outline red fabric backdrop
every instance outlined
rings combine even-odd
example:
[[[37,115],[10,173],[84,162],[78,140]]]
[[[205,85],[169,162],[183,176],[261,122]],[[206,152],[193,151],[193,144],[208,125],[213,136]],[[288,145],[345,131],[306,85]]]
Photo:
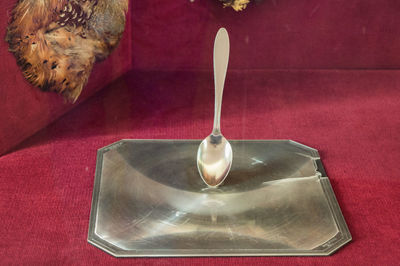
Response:
[[[132,28],[119,52],[95,71],[92,86],[101,88],[105,74],[116,70],[125,63],[131,50],[133,66],[132,70],[7,154],[0,158],[0,223],[0,264],[35,264],[102,265],[119,264],[194,265],[285,264],[336,265],[397,265],[399,260],[400,196],[399,166],[400,152],[400,78],[399,37],[399,4],[397,0],[375,1],[322,1],[266,0],[258,6],[251,5],[241,15],[229,9],[221,9],[218,1],[131,1]],[[224,135],[230,139],[291,139],[318,149],[354,240],[330,257],[258,258],[231,258],[115,259],[86,242],[97,149],[123,138],[202,138],[208,134],[212,125],[213,84],[211,71],[213,38],[219,26],[226,26],[231,35],[231,62],[227,77],[222,120]],[[42,110],[47,114],[58,108],[68,108],[54,97],[37,92],[24,82],[3,42],[0,51],[6,58],[1,64],[3,83],[1,90],[1,132],[25,132],[30,127],[38,128],[46,124],[26,114],[33,110]],[[12,4],[0,4],[3,11]],[[5,18],[0,18],[1,25],[5,25]]]
[[[395,0],[368,1],[362,0],[264,0],[260,5],[252,4],[243,12],[238,13],[229,8],[222,8],[218,0],[186,0],[172,1],[155,0],[151,1],[132,1],[133,17],[133,59],[135,67],[141,69],[187,69],[210,68],[210,49],[213,45],[213,39],[219,26],[228,28],[232,45],[230,65],[230,69],[279,69],[283,68],[318,69],[353,69],[400,68],[400,62],[400,26],[400,2]]]

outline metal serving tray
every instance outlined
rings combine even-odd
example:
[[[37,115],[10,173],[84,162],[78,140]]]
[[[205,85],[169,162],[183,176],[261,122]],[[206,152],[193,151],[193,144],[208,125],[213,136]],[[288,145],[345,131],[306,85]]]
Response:
[[[216,189],[207,188],[199,176],[196,164],[196,154],[200,140],[123,140],[99,150],[98,155],[89,230],[88,241],[99,248],[117,257],[162,256],[248,256],[329,255],[352,239],[316,150],[290,140],[276,141],[231,141],[234,157],[231,172],[222,186]]]

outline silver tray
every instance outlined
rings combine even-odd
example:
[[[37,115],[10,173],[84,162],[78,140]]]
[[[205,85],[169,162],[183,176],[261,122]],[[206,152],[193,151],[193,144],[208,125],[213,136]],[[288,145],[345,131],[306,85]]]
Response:
[[[88,238],[90,243],[117,257],[163,256],[250,256],[329,255],[351,240],[350,234],[322,165],[317,150],[289,140],[277,141],[231,141],[234,157],[231,172],[222,186],[216,189],[207,188],[199,176],[196,164],[196,154],[200,140],[123,140],[99,150],[98,155]]]

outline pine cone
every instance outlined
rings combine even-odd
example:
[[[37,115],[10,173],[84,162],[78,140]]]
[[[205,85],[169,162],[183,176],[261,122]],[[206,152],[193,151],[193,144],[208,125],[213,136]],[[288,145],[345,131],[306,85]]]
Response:
[[[25,77],[29,82],[45,91],[52,91],[60,93],[68,100],[72,102],[76,101],[88,79],[95,61],[105,59],[118,44],[125,27],[125,14],[128,8],[128,0],[20,0],[13,11],[11,20],[7,32],[6,40],[9,44],[9,50],[15,55],[18,64],[21,68]]]

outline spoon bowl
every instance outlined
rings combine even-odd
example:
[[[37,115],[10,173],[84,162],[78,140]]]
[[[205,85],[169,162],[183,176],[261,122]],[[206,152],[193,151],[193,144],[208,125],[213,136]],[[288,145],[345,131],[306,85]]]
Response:
[[[231,146],[229,142],[221,135],[214,135],[212,134],[203,140],[199,147],[197,157],[197,166],[202,179],[208,186],[213,187],[217,187],[224,181],[228,174],[230,170],[232,163],[232,157],[233,155]]]

